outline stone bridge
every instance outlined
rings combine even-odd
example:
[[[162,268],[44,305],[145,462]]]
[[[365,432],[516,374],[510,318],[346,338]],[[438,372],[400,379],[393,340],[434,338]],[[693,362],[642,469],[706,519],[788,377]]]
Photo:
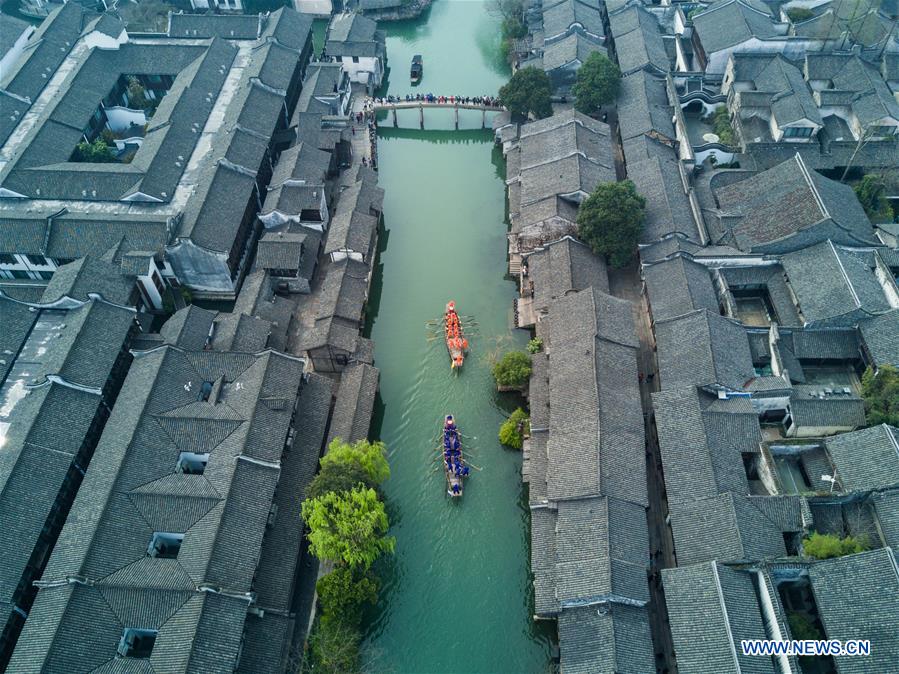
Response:
[[[506,110],[504,105],[443,100],[443,102],[422,100],[404,100],[389,102],[382,99],[381,101],[371,100],[370,109],[374,111],[388,110],[392,112],[393,126],[397,128],[397,110],[406,109],[417,109],[419,113],[419,120],[420,128],[424,130],[424,110],[430,108],[453,109],[455,127],[458,131],[459,125],[459,110],[482,110],[482,128],[486,128],[486,112],[502,112]]]

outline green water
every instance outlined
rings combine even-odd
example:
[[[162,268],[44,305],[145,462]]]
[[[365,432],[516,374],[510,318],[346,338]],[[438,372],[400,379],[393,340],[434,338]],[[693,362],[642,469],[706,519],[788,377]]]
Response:
[[[528,520],[525,492],[520,479],[521,453],[503,449],[495,438],[500,422],[521,401],[494,393],[490,367],[497,353],[526,344],[527,334],[511,328],[515,284],[506,277],[504,164],[489,131],[480,131],[481,113],[461,113],[460,126],[470,130],[418,131],[417,111],[399,115],[400,130],[382,124],[379,143],[380,184],[385,190],[385,230],[371,302],[376,361],[381,370],[380,399],[373,430],[389,446],[392,475],[385,489],[398,550],[381,568],[384,584],[380,603],[368,618],[365,656],[369,672],[544,672],[548,668],[550,633],[535,626],[528,569]],[[410,92],[408,71],[413,53],[423,54],[424,78],[419,91],[472,95],[494,94],[509,75],[499,55],[499,27],[480,1],[438,0],[420,20],[386,26],[391,94]],[[484,470],[472,472],[461,503],[446,499],[444,477],[434,460],[443,414],[454,412],[471,448],[470,460]],[[474,316],[479,325],[462,373],[453,375],[442,339],[428,341],[427,321],[439,318],[448,299],[458,302],[460,313]],[[450,111],[426,111],[427,129],[452,129]]]

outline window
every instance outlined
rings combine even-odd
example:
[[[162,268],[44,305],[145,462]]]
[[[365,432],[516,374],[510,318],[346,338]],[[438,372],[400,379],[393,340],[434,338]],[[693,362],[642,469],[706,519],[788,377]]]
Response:
[[[870,126],[870,134],[873,136],[888,136],[896,134],[897,127],[889,125]]]
[[[49,280],[53,277],[53,272],[51,271],[39,271],[37,272],[41,279],[45,280]]]
[[[27,272],[23,270],[15,270],[10,270],[10,271],[14,279],[29,279],[31,278]]]
[[[788,127],[784,129],[784,138],[811,138],[814,129],[811,127]]]
[[[359,63],[359,57],[357,56],[353,56],[352,58],[352,62],[355,63]]]
[[[124,628],[118,647],[118,652],[120,656],[131,658],[149,658],[152,652],[158,632],[157,630],[136,628]]]
[[[158,532],[154,532],[147,550],[147,556],[157,558],[173,559],[177,558],[184,536],[185,535],[180,533]]]
[[[15,256],[11,254],[0,254],[0,264],[12,265],[19,264]]]
[[[335,56],[335,61],[339,63],[342,62],[342,56],[338,55],[339,56]]]
[[[198,475],[203,474],[209,459],[209,453],[180,452],[176,468],[176,472],[184,474],[194,474]]]
[[[47,261],[45,257],[38,255],[33,255],[29,254],[25,256],[32,265],[41,266],[47,266]]]

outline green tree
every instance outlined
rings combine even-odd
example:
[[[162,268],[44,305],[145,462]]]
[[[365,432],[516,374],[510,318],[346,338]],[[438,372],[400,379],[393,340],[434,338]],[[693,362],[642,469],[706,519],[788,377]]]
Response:
[[[724,105],[716,109],[712,118],[712,123],[715,134],[718,136],[721,143],[727,145],[736,145],[736,138],[731,123],[728,110]]]
[[[575,96],[575,109],[587,115],[596,115],[602,106],[613,102],[617,97],[620,85],[621,74],[617,65],[600,52],[592,52],[578,70],[573,92]]]
[[[530,354],[535,354],[541,351],[543,347],[543,340],[540,338],[534,338],[528,341],[527,349]]]
[[[791,636],[796,640],[818,640],[824,638],[814,621],[804,614],[796,611],[791,611],[787,613],[787,620],[789,625]]]
[[[373,489],[357,488],[347,492],[329,492],[318,498],[305,500],[302,505],[302,516],[310,530],[308,537],[311,552],[320,559],[344,562],[347,566],[368,568],[382,553],[394,551],[395,539],[386,535],[389,525],[384,506]]]
[[[578,235],[597,254],[605,256],[613,267],[622,267],[628,263],[636,250],[637,242],[643,224],[645,205],[645,199],[637,193],[633,182],[627,180],[622,182],[600,183],[591,195],[580,205],[577,217]]]
[[[84,141],[78,143],[72,157],[72,161],[76,162],[99,163],[112,163],[117,161],[116,156],[110,146],[104,141],[102,137],[99,137],[91,143]]]
[[[378,485],[390,477],[390,470],[386,455],[386,446],[381,442],[370,443],[366,440],[361,440],[351,445],[338,438],[330,443],[327,454],[321,460],[322,469],[329,465],[335,464],[343,466],[355,465],[361,468],[367,473],[372,486]]]
[[[543,70],[533,67],[524,67],[515,72],[509,82],[500,89],[498,96],[514,117],[522,118],[531,113],[538,118],[544,118],[552,115],[551,95],[552,91],[549,79]]]
[[[342,463],[331,462],[323,465],[309,486],[306,493],[306,499],[316,499],[330,492],[341,492],[350,491],[360,485],[367,488],[373,488],[377,486],[371,478],[369,474],[361,465],[354,463]]]
[[[339,621],[352,626],[359,626],[365,604],[373,605],[378,599],[379,581],[368,572],[340,565],[330,573],[319,579],[316,586],[323,622]]]
[[[128,97],[128,104],[130,108],[137,109],[148,110],[152,105],[152,101],[147,97],[145,88],[138,78],[134,76],[129,76],[127,89]]]
[[[503,386],[520,387],[526,384],[530,376],[532,368],[531,358],[528,353],[521,351],[512,351],[506,353],[499,362],[494,365],[493,372],[496,381],[498,385]]]
[[[853,188],[858,199],[869,218],[875,221],[884,220],[888,219],[888,215],[890,210],[887,201],[884,197],[886,187],[884,182],[882,176],[875,174],[866,174],[859,182],[855,184]]]
[[[865,538],[848,536],[841,538],[832,534],[823,534],[813,531],[810,536],[803,539],[802,545],[805,555],[817,559],[822,560],[862,552],[868,550],[870,546]]]
[[[337,621],[319,621],[310,637],[309,647],[312,655],[313,664],[312,671],[330,674],[346,674],[359,671],[360,645],[362,636],[358,627]]]
[[[810,9],[803,7],[793,7],[786,10],[786,13],[791,22],[796,23],[805,21],[814,17],[814,13]]]
[[[875,372],[869,365],[862,377],[862,396],[865,402],[866,417],[869,425],[874,425],[885,423],[895,426],[899,426],[899,370],[891,365],[883,365]]]
[[[529,420],[526,412],[521,408],[517,408],[510,416],[500,427],[498,436],[501,444],[516,449],[521,449],[523,445],[523,435],[529,432]]]

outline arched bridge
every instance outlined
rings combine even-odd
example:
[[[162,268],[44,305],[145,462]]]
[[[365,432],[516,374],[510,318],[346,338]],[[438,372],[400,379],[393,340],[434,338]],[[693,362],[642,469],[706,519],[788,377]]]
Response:
[[[424,130],[424,110],[430,108],[453,109],[455,128],[459,129],[459,110],[482,110],[482,128],[486,128],[486,112],[503,112],[507,108],[495,102],[475,102],[470,99],[452,100],[442,98],[433,100],[399,100],[389,101],[382,99],[372,99],[369,103],[369,110],[376,111],[387,110],[392,111],[393,125],[397,128],[397,110],[406,109],[418,109],[420,128]]]

